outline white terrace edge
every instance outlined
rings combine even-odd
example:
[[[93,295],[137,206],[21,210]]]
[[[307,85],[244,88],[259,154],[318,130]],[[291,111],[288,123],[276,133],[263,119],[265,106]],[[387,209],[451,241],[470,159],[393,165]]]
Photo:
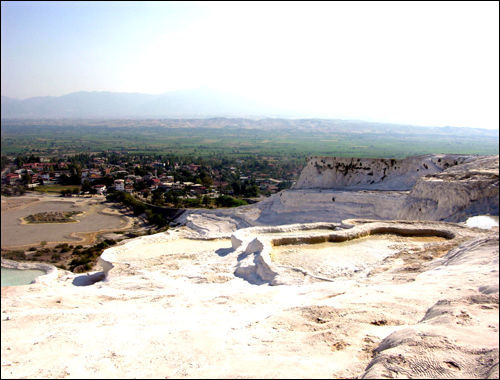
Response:
[[[350,219],[340,223],[314,223],[261,227],[251,227],[238,230],[231,234],[232,254],[239,257],[234,273],[237,277],[246,278],[257,275],[262,280],[272,285],[282,285],[279,268],[287,268],[300,271],[306,275],[327,281],[333,280],[316,276],[300,268],[291,268],[274,264],[271,259],[271,253],[273,246],[304,243],[309,244],[328,242],[340,242],[364,237],[376,234],[388,234],[392,233],[407,236],[434,236],[443,237],[449,240],[473,235],[468,227],[452,223],[425,221],[383,221]],[[161,243],[184,238],[195,240],[213,240],[221,237],[213,238],[176,235],[166,233],[137,238],[118,246],[109,248],[103,252],[99,259],[106,278],[110,270],[114,268],[113,262],[119,262],[119,254],[149,243]],[[314,234],[299,236],[258,236],[264,233],[291,232],[314,230],[315,229],[331,229],[332,233]]]

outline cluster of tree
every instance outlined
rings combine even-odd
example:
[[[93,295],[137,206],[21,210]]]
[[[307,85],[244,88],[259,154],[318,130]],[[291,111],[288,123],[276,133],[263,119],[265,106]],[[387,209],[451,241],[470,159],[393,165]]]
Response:
[[[107,239],[102,242],[94,245],[84,250],[76,249],[73,251],[73,255],[77,256],[70,262],[69,266],[71,271],[75,271],[75,268],[83,266],[83,271],[87,271],[91,270],[93,266],[97,261],[98,258],[105,249],[112,245],[116,244],[116,241],[111,239]]]
[[[57,245],[56,244],[55,248],[60,248],[60,252],[63,253],[68,252],[73,249],[74,249],[74,246],[72,245],[68,245],[68,243],[62,243]]]
[[[236,207],[244,205],[248,205],[249,204],[245,201],[228,196],[222,195],[215,199],[216,206],[221,207]]]
[[[59,176],[59,183],[63,185],[80,185],[81,181],[81,168],[79,165],[75,164],[68,164],[68,168],[70,172],[70,175],[64,174],[64,173]]]
[[[259,188],[255,183],[251,183],[246,180],[242,182],[238,181],[234,181],[231,185],[232,189],[233,189],[234,195],[239,196],[241,195],[245,197],[258,197],[260,193]]]
[[[1,193],[7,195],[11,196],[14,195],[24,195],[26,192],[26,188],[23,186],[18,186],[2,185],[1,188]]]
[[[92,187],[87,179],[85,179],[81,187],[81,191],[84,193],[88,193],[93,195],[96,194],[97,194],[97,189],[96,189]],[[97,182],[96,180],[95,182]]]
[[[76,187],[75,188],[69,189],[62,189],[60,192],[61,196],[70,195],[70,194],[77,195],[80,193],[80,189]]]
[[[66,160],[76,166],[82,167],[86,167],[90,164],[91,160],[91,156],[88,154],[84,153],[80,153],[72,156],[67,157]]]
[[[1,157],[1,171],[2,171],[10,165],[11,161],[7,156],[3,155]]]
[[[40,158],[39,156],[35,156],[32,154],[29,156],[19,156],[15,158],[14,163],[17,167],[17,168],[21,168],[23,164],[28,163],[40,163]]]
[[[201,169],[198,174],[193,174],[185,169],[180,170],[182,171],[174,171],[172,174],[175,182],[191,182],[202,185],[208,187],[212,185],[213,181],[211,177],[207,174],[206,170]]]
[[[135,215],[140,215],[145,213],[149,223],[156,225],[159,227],[165,227],[170,222],[164,216],[158,213],[153,212],[150,207],[137,199],[129,193],[123,192],[111,192],[107,194],[106,199],[109,201],[115,201],[119,202],[128,207],[131,207]]]

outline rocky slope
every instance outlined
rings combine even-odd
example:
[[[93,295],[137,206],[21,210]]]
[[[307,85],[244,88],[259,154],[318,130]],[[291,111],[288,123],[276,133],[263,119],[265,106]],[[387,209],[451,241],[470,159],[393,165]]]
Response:
[[[309,157],[297,183],[293,189],[319,189],[380,190],[409,191],[422,176],[439,173],[448,168],[473,160],[475,156],[453,155],[435,154],[431,155],[408,157],[404,159],[385,159],[330,157],[317,156]]]
[[[397,218],[408,220],[442,220],[456,222],[461,222],[473,215],[491,214],[492,215],[499,215],[499,156],[490,156],[488,157],[479,157],[461,165],[450,168],[442,172],[420,178],[412,189],[398,213]]]
[[[465,156],[436,154],[424,156],[410,157],[403,160],[320,157],[310,157],[295,187],[276,194],[257,204],[232,209],[210,210],[188,210],[176,221],[207,233],[223,232],[228,233],[244,227],[301,223],[328,222],[341,222],[346,219],[360,218],[380,220],[419,220],[464,222],[471,216],[486,214],[499,215],[499,156]]]
[[[362,219],[462,219],[471,214],[498,211],[498,157],[465,156],[452,162],[441,155],[407,159],[406,172],[401,171],[402,163],[378,162],[378,169],[369,177],[361,161],[356,170],[351,164],[359,161],[342,159],[347,174],[328,168],[334,161],[325,160],[326,167],[313,182],[325,188],[308,188],[304,179],[300,188],[281,192],[260,203],[234,209],[188,211],[176,221],[185,223],[164,233],[124,241],[105,251],[101,257],[104,272],[81,276],[59,270],[59,278],[49,284],[2,288],[2,378],[236,378],[499,378],[498,229],[482,230],[455,223],[407,220],[378,222]],[[275,252],[273,248],[293,244],[292,252]],[[315,165],[308,166],[303,177],[318,171]],[[288,255],[292,262],[277,261],[277,255]],[[291,226],[298,221],[329,222]],[[419,175],[425,162],[429,175]],[[381,191],[394,187],[411,191]],[[246,226],[285,226],[242,229]],[[373,183],[367,183],[367,177],[379,178]],[[351,245],[364,240],[362,248]],[[341,183],[340,190],[328,187]]]
[[[396,254],[385,258],[368,272],[355,270],[350,276],[327,281],[309,275],[300,280],[300,271],[292,274],[298,282],[293,285],[267,286],[266,282],[250,281],[253,274],[261,276],[265,262],[258,261],[264,246],[252,242],[252,231],[238,234],[242,245],[235,248],[229,238],[213,241],[204,239],[198,252],[191,252],[188,237],[202,237],[186,227],[132,240],[113,247],[116,260],[107,280],[100,283],[100,273],[80,276],[59,270],[59,278],[51,284],[2,288],[1,327],[2,378],[310,378],[498,378],[498,232],[476,230],[454,224],[433,222],[393,222],[390,230],[422,229],[450,231],[455,237],[447,241],[417,248],[394,237],[393,244],[401,247]],[[341,235],[381,229],[371,223],[348,221],[354,228],[337,232]],[[369,249],[380,249],[376,239]]]

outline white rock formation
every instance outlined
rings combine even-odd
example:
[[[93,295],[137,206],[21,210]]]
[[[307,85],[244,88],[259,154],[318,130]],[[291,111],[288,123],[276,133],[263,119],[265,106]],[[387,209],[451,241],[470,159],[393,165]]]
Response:
[[[440,173],[420,178],[415,185],[397,214],[397,219],[416,220],[442,220],[456,222],[464,222],[469,216],[488,214],[499,215],[499,156],[487,156],[477,158],[461,165],[450,168]]]
[[[391,377],[420,378],[498,378],[498,232],[478,230],[450,223],[431,222],[367,223],[350,221],[355,228],[335,230],[327,235],[350,237],[395,231],[422,234],[440,231],[450,236],[444,247],[458,246],[440,259],[432,260],[433,254],[440,255],[439,249],[415,251],[410,247],[384,260],[367,275],[357,271],[350,277],[326,281],[306,275],[301,282],[300,273],[275,273],[283,268],[272,263],[265,254],[269,240],[298,238],[293,226],[275,227],[260,232],[291,232],[271,237],[239,232],[240,245],[234,250],[228,237],[220,240],[225,249],[215,247],[190,254],[184,254],[188,228],[131,240],[113,248],[118,262],[107,281],[75,284],[81,276],[62,276],[48,286],[32,285],[2,288],[2,378],[167,378],[331,378],[378,378]],[[151,249],[163,243],[165,250],[151,255]],[[267,286],[270,282],[289,283],[293,286]],[[172,238],[184,243],[180,248]]]
[[[433,263],[434,269],[422,274],[421,279],[435,277],[447,281],[449,286],[455,286],[449,279],[456,277],[457,284],[464,281],[459,277],[464,276],[476,292],[455,295],[446,299],[441,299],[428,309],[423,318],[416,324],[393,333],[386,337],[374,351],[374,358],[360,377],[365,378],[401,377],[410,378],[474,378],[499,379],[499,359],[498,338],[493,338],[493,334],[498,334],[498,329],[494,324],[498,323],[498,314],[499,290],[497,280],[490,277],[491,273],[499,273],[493,267],[498,265],[498,235],[474,239],[461,245]],[[492,257],[491,252],[497,252]]]
[[[75,276],[61,276],[49,286],[2,287],[2,378],[138,378],[221,378],[226,377],[275,378],[498,378],[498,263],[498,230],[481,230],[447,222],[383,221],[379,219],[463,219],[469,214],[498,210],[498,157],[436,155],[374,163],[372,176],[363,168],[369,161],[340,159],[338,169],[326,158],[322,169],[309,164],[295,189],[281,192],[258,204],[226,210],[189,210],[176,221],[186,225],[158,234],[125,241],[105,251],[100,260],[108,279],[77,284]],[[377,234],[395,234],[388,243],[370,237],[368,250],[376,250],[370,262],[348,245],[345,261],[350,267],[348,277],[314,268],[305,269],[312,257],[289,264],[275,260],[273,245],[345,241]],[[440,241],[418,245],[404,239],[408,236],[441,237]],[[382,248],[390,244],[395,253],[386,255]],[[292,223],[320,222],[311,226]]]
[[[398,210],[405,200],[407,193],[388,191],[379,192],[375,191],[341,191],[317,189],[302,189],[298,190],[285,190],[255,205],[261,211],[260,216],[255,220],[261,225],[273,225],[293,223],[340,222],[345,219],[361,218],[390,220],[396,218]]]
[[[312,156],[307,159],[307,164],[293,189],[308,189],[315,188],[319,189],[380,190],[409,191],[421,176],[438,173],[452,166],[459,165],[472,159],[472,156],[435,154],[429,155],[408,157],[404,159],[356,158]]]
[[[451,155],[438,154],[410,157],[402,160],[322,157],[310,157],[296,185],[291,189],[275,194],[263,201],[253,205],[223,210],[188,210],[176,221],[205,234],[226,233],[252,226],[280,225],[298,223],[331,222],[339,223],[346,219],[362,218],[381,220],[419,220],[464,222],[470,216],[485,214],[498,215],[498,156]]]

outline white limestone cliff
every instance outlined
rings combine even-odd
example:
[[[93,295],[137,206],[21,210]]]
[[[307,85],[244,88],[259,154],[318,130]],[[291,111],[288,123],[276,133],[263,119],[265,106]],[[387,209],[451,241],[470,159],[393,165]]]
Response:
[[[314,156],[308,158],[306,166],[303,170],[298,181],[292,189],[318,189],[381,190],[410,191],[420,177],[441,172],[446,169],[472,160],[475,156],[438,154],[433,155],[415,156],[399,159],[330,157]]]
[[[409,194],[397,215],[397,219],[414,220],[439,220],[455,222],[464,222],[469,216],[486,214],[499,215],[499,156],[486,156],[476,158],[468,163],[447,169],[441,173],[423,177],[419,179]]]
[[[409,157],[402,160],[322,157],[310,157],[296,185],[291,189],[280,192],[257,204],[230,209],[210,210],[188,210],[175,222],[183,224],[203,234],[227,234],[239,229],[254,226],[267,226],[299,223],[332,222],[339,223],[346,219],[362,218],[380,220],[419,220],[463,222],[470,216],[485,214],[498,215],[498,156],[454,155],[435,154],[423,156]]]

